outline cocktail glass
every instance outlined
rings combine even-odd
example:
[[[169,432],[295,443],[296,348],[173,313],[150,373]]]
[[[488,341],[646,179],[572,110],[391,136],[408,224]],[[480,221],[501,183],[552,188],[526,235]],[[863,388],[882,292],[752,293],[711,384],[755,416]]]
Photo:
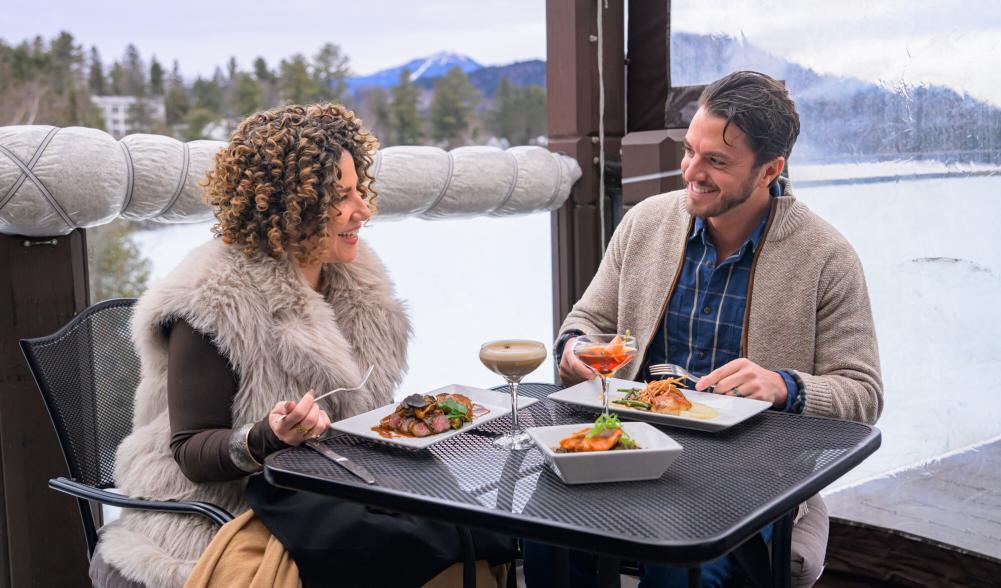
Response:
[[[609,411],[608,378],[612,377],[617,370],[630,362],[635,358],[637,351],[636,341],[634,337],[629,335],[609,334],[596,334],[576,337],[573,347],[573,353],[600,378],[603,413],[607,415]]]
[[[530,436],[521,430],[518,420],[518,387],[522,379],[537,368],[547,357],[546,347],[540,342],[531,340],[499,340],[486,343],[481,346],[479,356],[481,361],[487,368],[501,376],[508,382],[512,400],[512,427],[510,432],[497,439],[495,443],[503,448],[511,450],[524,450],[534,445]]]

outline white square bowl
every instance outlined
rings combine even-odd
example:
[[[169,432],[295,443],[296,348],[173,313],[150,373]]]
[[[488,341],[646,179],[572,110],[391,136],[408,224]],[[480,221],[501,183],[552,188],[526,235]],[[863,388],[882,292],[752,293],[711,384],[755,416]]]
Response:
[[[527,430],[542,452],[549,466],[567,484],[579,484],[647,480],[660,478],[666,470],[682,451],[682,446],[652,425],[641,422],[627,422],[622,424],[625,433],[637,443],[640,449],[587,452],[556,453],[560,440],[584,428],[593,426],[593,423],[584,423],[531,428]]]

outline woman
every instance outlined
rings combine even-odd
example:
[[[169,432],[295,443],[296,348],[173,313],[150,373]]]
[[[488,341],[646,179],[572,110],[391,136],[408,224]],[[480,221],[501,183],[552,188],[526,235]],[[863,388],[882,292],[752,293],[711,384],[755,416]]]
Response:
[[[122,442],[117,454],[116,483],[126,494],[161,499],[199,500],[215,503],[238,515],[247,511],[251,501],[265,523],[286,545],[304,578],[329,576],[329,557],[322,571],[294,542],[297,530],[330,528],[326,515],[352,520],[351,530],[386,527],[385,519],[370,525],[371,513],[354,505],[272,489],[257,475],[247,491],[248,480],[269,453],[322,435],[330,423],[389,403],[405,369],[409,322],[380,261],[357,237],[375,209],[369,170],[377,143],[352,112],[337,104],[286,107],[253,115],[240,124],[206,180],[207,200],[216,213],[215,240],[192,251],[170,275],[152,287],[136,305],[132,328],[143,370],[136,396],[133,433]],[[95,584],[181,586],[218,528],[201,517],[130,510],[104,530],[91,568]],[[357,385],[370,364],[376,366],[365,387],[315,401],[313,393]],[[309,518],[298,516],[300,506],[314,513]],[[426,527],[407,518],[411,527]]]

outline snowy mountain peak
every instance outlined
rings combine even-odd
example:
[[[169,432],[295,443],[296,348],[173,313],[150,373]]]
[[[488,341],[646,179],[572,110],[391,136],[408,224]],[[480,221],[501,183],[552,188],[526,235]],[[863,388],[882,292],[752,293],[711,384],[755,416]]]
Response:
[[[370,75],[350,78],[348,84],[350,89],[354,89],[371,86],[392,87],[398,84],[401,72],[405,69],[410,72],[410,80],[415,81],[422,78],[435,78],[443,76],[453,67],[459,67],[465,74],[483,68],[480,64],[467,56],[447,51],[441,51],[430,56],[414,59],[403,65],[379,71]]]

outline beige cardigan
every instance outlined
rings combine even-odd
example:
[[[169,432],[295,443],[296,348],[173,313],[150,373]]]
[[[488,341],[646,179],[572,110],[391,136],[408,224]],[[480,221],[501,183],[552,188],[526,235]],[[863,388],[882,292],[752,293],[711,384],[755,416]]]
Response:
[[[795,199],[786,180],[785,195],[774,199],[764,238],[754,257],[740,354],[768,369],[788,369],[801,381],[805,395],[805,414],[874,423],[882,412],[883,398],[877,343],[862,266],[854,250],[841,234]],[[560,333],[573,328],[588,333],[633,331],[639,345],[638,356],[644,358],[678,278],[693,220],[686,210],[683,190],[647,198],[628,212],[616,230],[593,281],[561,326]],[[638,360],[623,370],[621,377],[634,378],[642,362]]]

